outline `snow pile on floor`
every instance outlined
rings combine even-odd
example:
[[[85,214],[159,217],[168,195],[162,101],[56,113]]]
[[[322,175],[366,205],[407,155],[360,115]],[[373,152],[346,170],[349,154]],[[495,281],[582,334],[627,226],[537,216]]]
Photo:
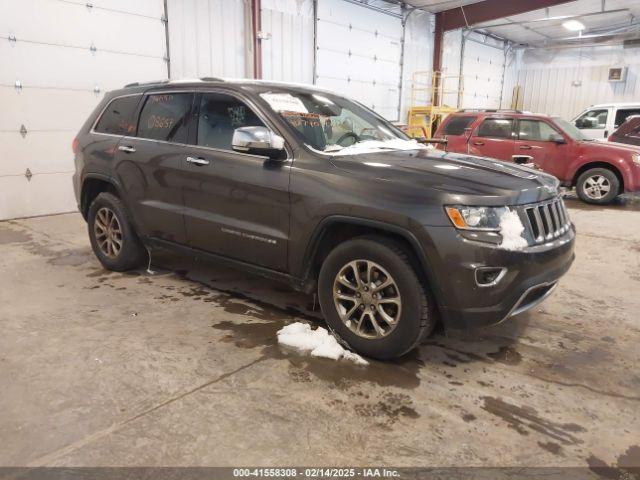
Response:
[[[321,357],[336,360],[343,358],[361,365],[368,365],[368,362],[360,356],[343,348],[337,341],[325,328],[319,327],[313,331],[307,323],[296,322],[286,326],[277,332],[278,342],[283,345],[295,348],[312,356],[317,357]]]
[[[500,218],[500,233],[502,236],[502,240],[501,247],[508,250],[520,250],[524,248],[528,245],[527,240],[521,236],[524,231],[524,226],[516,211],[509,210],[502,214]]]

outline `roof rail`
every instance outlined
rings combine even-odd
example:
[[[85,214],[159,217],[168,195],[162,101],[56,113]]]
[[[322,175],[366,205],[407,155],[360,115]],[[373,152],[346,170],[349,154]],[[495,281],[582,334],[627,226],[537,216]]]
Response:
[[[203,81],[213,81],[222,82],[226,81],[222,78],[218,77],[210,77],[206,76],[208,77],[201,77],[200,80]]]
[[[461,109],[456,112],[477,112],[498,113],[514,113],[519,114],[524,113],[524,111],[515,109],[482,109],[473,108],[469,109]]]
[[[126,88],[140,86],[147,85],[160,84],[164,84],[169,82],[169,80],[168,79],[165,79],[161,80],[143,82],[135,82],[127,84],[123,87]]]

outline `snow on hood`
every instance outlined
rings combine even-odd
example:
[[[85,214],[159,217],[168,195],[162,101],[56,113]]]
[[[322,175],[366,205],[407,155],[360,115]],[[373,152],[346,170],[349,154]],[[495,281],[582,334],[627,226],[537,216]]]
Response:
[[[522,235],[525,229],[519,216],[516,211],[508,210],[501,215],[499,227],[502,238],[501,247],[507,250],[520,250],[528,246],[527,240]]]
[[[346,147],[343,147],[339,145],[327,145],[323,153],[327,153],[338,156],[345,155],[351,155],[378,152],[381,150],[420,150],[434,147],[428,147],[419,143],[415,140],[406,140],[397,138],[383,141],[377,140],[370,140],[362,141]]]
[[[286,346],[291,347],[315,357],[320,357],[338,360],[342,358],[354,362],[359,365],[368,365],[368,362],[360,356],[342,347],[337,341],[325,328],[319,327],[313,331],[308,324],[300,322],[295,322],[284,327],[277,332],[278,343]]]

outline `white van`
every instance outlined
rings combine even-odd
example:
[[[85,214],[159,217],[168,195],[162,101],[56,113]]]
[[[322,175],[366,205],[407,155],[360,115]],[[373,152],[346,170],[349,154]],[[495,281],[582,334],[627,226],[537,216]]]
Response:
[[[610,134],[620,126],[629,115],[640,115],[640,103],[608,103],[604,104],[592,105],[575,117],[572,121],[575,125],[586,137],[598,140],[606,141]]]

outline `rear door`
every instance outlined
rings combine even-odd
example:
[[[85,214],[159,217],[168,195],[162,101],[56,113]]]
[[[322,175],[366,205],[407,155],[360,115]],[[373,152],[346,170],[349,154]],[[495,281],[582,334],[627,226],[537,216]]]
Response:
[[[555,135],[565,136],[552,125],[540,119],[532,119],[520,118],[517,122],[517,137],[513,156],[516,163],[536,163],[543,171],[564,180],[566,168],[571,156],[572,145],[568,143],[558,143],[550,140]]]
[[[196,98],[197,110],[197,127],[194,131],[186,155],[196,163],[188,163],[188,173],[183,189],[186,228],[189,243],[192,247],[239,260],[281,271],[286,270],[289,229],[289,180],[291,160],[274,161],[262,156],[237,152],[232,149],[231,143],[234,129],[245,126],[269,126],[267,122],[247,100],[228,92],[213,91],[200,93]]]
[[[512,156],[514,153],[514,119],[506,117],[486,117],[475,130],[469,140],[469,153],[475,155],[483,156],[505,161],[512,161]]]
[[[182,186],[185,164],[185,143],[187,139],[188,125],[194,93],[170,91],[147,94],[143,100],[135,134],[121,138],[116,155],[116,172],[138,221],[146,235],[182,244],[186,243],[182,199]]]
[[[598,108],[589,109],[574,120],[575,125],[588,138],[599,140],[605,140],[612,131],[609,131],[607,126],[609,122],[612,108],[610,107],[600,107]]]

